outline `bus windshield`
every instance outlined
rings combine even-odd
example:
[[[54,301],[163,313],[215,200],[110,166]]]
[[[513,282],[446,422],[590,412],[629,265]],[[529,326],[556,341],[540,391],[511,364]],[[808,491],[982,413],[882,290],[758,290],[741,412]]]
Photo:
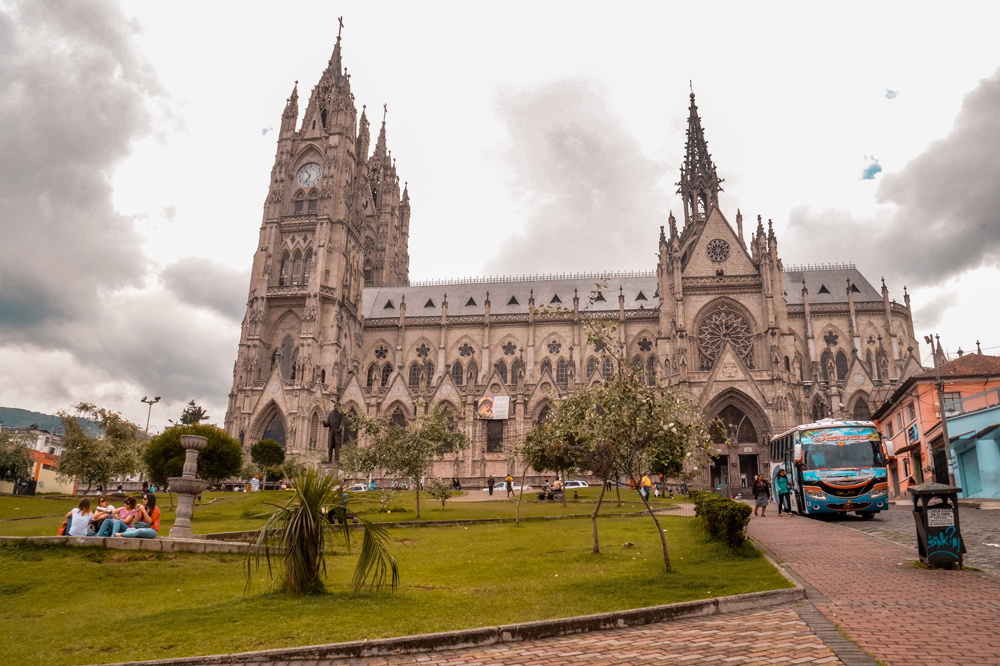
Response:
[[[805,452],[806,468],[815,470],[820,469],[851,469],[877,467],[885,467],[879,442],[871,441],[846,442],[842,445],[834,444],[827,444],[805,445]]]
[[[853,469],[885,466],[879,433],[875,428],[851,426],[802,431],[800,438],[805,456],[805,466],[809,469]]]

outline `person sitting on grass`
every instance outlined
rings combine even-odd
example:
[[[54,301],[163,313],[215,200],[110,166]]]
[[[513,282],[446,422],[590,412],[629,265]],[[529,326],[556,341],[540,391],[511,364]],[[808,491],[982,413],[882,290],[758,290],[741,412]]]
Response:
[[[97,537],[107,537],[115,535],[124,531],[132,527],[138,514],[136,507],[136,501],[134,497],[126,497],[122,508],[114,510],[112,517],[105,521],[101,528],[97,533]]]
[[[151,493],[145,493],[142,499],[144,505],[138,508],[137,520],[132,527],[114,535],[115,537],[130,538],[156,538],[160,523],[160,511],[156,506],[155,495]]]
[[[93,530],[99,533],[106,522],[113,522],[112,517],[115,507],[111,505],[106,497],[102,495],[98,501],[98,506],[95,508],[91,522]]]
[[[88,536],[89,524],[94,515],[91,511],[89,498],[84,497],[80,501],[77,508],[72,509],[66,516],[66,522],[65,535],[70,536]]]

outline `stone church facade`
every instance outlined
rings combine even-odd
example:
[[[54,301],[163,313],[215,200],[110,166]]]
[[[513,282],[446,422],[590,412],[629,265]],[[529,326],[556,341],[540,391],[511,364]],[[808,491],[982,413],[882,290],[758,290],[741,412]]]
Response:
[[[692,93],[685,155],[678,192],[684,201],[682,225],[671,215],[660,231],[657,265],[633,272],[414,282],[408,279],[409,194],[387,147],[385,118],[372,148],[366,107],[359,115],[341,59],[340,35],[327,69],[312,92],[300,123],[296,86],[284,109],[248,296],[224,427],[247,446],[265,437],[276,439],[301,460],[326,461],[327,429],[321,424],[336,403],[365,414],[389,414],[401,421],[443,404],[453,409],[473,445],[434,463],[433,475],[478,480],[520,471],[514,450],[555,401],[582,384],[600,382],[614,366],[587,342],[584,320],[598,317],[616,322],[619,344],[648,380],[683,392],[729,428],[732,445],[720,445],[720,456],[693,486],[734,483],[767,466],[769,437],[795,425],[825,417],[867,418],[875,408],[875,398],[920,369],[908,294],[902,304],[891,300],[884,280],[878,290],[852,265],[784,266],[772,225],[757,217],[746,240],[739,210],[731,223],[720,207],[721,186]],[[474,418],[478,397],[510,396],[510,415],[505,421]],[[540,306],[561,306],[562,313],[538,312]],[[607,285],[591,303],[596,282]]]

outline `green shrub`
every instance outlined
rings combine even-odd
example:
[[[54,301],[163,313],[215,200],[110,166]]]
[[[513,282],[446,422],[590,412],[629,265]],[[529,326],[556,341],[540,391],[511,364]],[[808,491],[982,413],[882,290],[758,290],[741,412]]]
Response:
[[[746,539],[746,528],[749,523],[752,510],[749,505],[723,497],[710,492],[697,491],[690,494],[691,498],[694,502],[696,515],[703,520],[709,538],[722,542],[732,549],[737,549],[741,547]]]

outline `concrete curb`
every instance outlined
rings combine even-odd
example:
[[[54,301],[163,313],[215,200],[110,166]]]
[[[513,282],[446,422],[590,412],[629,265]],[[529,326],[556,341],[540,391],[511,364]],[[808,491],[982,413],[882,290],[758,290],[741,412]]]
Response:
[[[775,606],[805,600],[805,590],[792,580],[795,587],[783,589],[583,616],[410,636],[228,654],[117,663],[104,666],[205,666],[221,664],[248,664],[252,663],[373,657],[452,649],[460,649],[549,638],[593,631],[617,629],[695,617],[701,617]]]
[[[175,539],[167,537],[150,539],[103,537],[33,536],[0,536],[0,543],[23,543],[35,545],[58,545],[76,547],[95,547],[110,550],[125,550],[151,552],[231,553],[238,554],[246,553],[250,544],[243,543],[202,539]]]
[[[416,527],[441,527],[509,523],[515,522],[515,518],[505,518],[466,519],[423,521],[377,522],[378,526],[389,529]],[[256,536],[257,531],[237,531],[231,532],[200,534],[195,534],[193,539],[207,539],[221,541],[231,541],[248,540]],[[576,519],[590,519],[592,514],[567,514],[565,515],[535,516],[521,517],[521,522]],[[597,518],[636,517],[650,515],[645,511],[635,512],[599,514]],[[659,515],[667,515],[671,512],[681,510],[680,506],[658,508],[653,511]],[[363,530],[364,526],[360,524],[350,525],[351,530]]]

